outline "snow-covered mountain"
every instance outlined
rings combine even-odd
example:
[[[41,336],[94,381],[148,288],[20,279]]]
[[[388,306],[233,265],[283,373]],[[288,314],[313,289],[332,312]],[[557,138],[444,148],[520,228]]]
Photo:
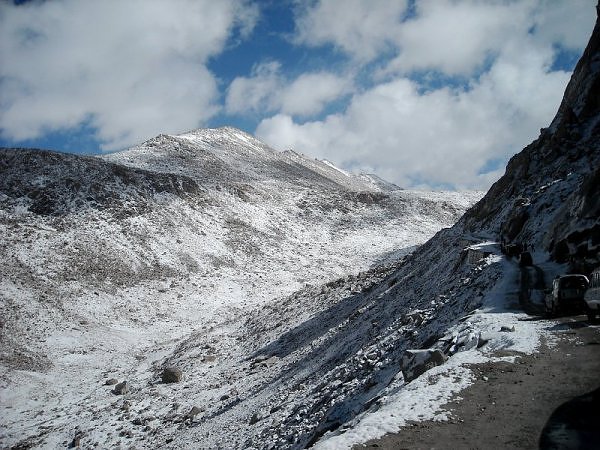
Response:
[[[59,446],[162,448],[346,448],[416,420],[448,417],[439,408],[474,377],[465,364],[498,359],[497,350],[533,352],[548,324],[525,319],[519,303],[543,287],[544,280],[520,290],[519,280],[529,272],[501,255],[499,241],[533,243],[533,259],[545,278],[574,269],[582,270],[598,264],[600,133],[600,29],[597,24],[590,42],[573,75],[556,118],[537,140],[512,159],[503,177],[452,228],[439,229],[452,223],[473,198],[461,194],[409,192],[368,177],[354,176],[294,152],[277,153],[252,138],[234,129],[201,130],[177,136],[160,136],[133,149],[100,159],[28,150],[3,150],[0,154],[0,195],[2,328],[2,414],[0,440],[4,446],[54,448]],[[180,382],[164,383],[160,377],[167,366],[182,372]]]
[[[346,276],[355,276],[381,262],[396,261],[443,227],[452,225],[480,193],[405,192],[372,176],[354,175],[294,152],[276,152],[249,135],[231,128],[199,130],[177,136],[162,135],[129,150],[101,157],[87,157],[30,149],[0,149],[0,253],[1,341],[0,368],[2,404],[7,406],[0,420],[2,446],[25,445],[53,448],[73,438],[73,426],[97,429],[99,446],[112,448],[121,437],[111,434],[114,397],[103,384],[107,376],[130,379],[131,394],[154,378],[154,367],[200,331],[207,336],[225,323],[237,323],[297,291],[312,290]],[[231,333],[215,349],[221,362]],[[306,304],[299,317],[319,305]],[[92,425],[99,419],[108,429]]]

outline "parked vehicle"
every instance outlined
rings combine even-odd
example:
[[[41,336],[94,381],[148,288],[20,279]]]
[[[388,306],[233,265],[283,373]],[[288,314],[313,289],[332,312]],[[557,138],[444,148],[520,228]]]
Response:
[[[586,311],[589,321],[592,322],[594,321],[596,317],[600,317],[600,266],[592,271],[590,278],[590,282],[588,288],[585,293],[584,298],[586,306]]]
[[[522,251],[519,257],[519,266],[522,267],[532,266],[533,264],[533,260],[530,252],[526,251]]]
[[[523,246],[520,244],[512,243],[514,244],[508,244],[504,246],[504,253],[509,257],[518,257],[523,250]]]
[[[589,284],[589,280],[585,275],[577,274],[559,276],[554,279],[551,293],[546,298],[546,310],[550,315],[555,316],[561,313],[584,313],[587,309],[584,302],[584,295]]]

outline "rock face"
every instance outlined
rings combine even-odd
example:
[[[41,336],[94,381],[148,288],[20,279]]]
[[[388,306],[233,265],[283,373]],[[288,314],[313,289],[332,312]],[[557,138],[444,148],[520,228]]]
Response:
[[[176,383],[182,380],[182,371],[179,369],[175,367],[168,367],[163,370],[162,375],[162,382],[165,383]]]
[[[557,262],[572,262],[572,270],[587,271],[600,263],[598,252],[600,247],[600,35],[598,21],[587,47],[575,70],[566,90],[560,107],[550,126],[543,129],[537,139],[509,161],[505,175],[495,183],[483,199],[464,215],[464,223],[468,229],[475,230],[483,226],[497,235],[502,234],[507,241],[533,243],[536,249],[548,251]],[[545,234],[538,233],[539,228],[545,228]]]

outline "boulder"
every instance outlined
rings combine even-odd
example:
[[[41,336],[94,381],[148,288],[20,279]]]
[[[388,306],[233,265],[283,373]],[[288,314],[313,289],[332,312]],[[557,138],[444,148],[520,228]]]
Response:
[[[181,381],[182,375],[182,374],[181,370],[175,367],[168,367],[163,370],[162,375],[162,382],[165,383],[175,383]]]
[[[116,384],[115,387],[112,392],[116,395],[123,395],[128,392],[128,386],[127,381],[123,381],[123,382]]]
[[[186,417],[191,418],[193,419],[194,417],[203,411],[204,410],[196,406],[193,406],[190,411],[186,414]]]
[[[447,358],[439,349],[428,349],[424,350],[406,350],[401,361],[402,374],[406,382],[410,382],[428,370],[445,362]]]

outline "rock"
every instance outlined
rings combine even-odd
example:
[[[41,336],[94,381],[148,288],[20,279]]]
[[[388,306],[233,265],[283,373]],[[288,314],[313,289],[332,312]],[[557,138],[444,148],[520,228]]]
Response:
[[[264,354],[256,357],[253,362],[255,364],[260,363],[267,360],[267,359],[271,358],[271,355],[268,355]]]
[[[193,406],[190,411],[186,414],[186,417],[191,418],[193,418],[198,414],[203,411],[202,409],[196,406]]]
[[[123,395],[128,392],[128,386],[127,381],[123,381],[123,382],[116,384],[115,387],[112,392],[116,395]]]
[[[402,321],[402,323],[406,325],[407,324],[413,323],[415,325],[419,325],[423,323],[424,319],[424,318],[421,312],[417,310],[409,313],[405,315]]]
[[[175,367],[168,367],[163,370],[162,377],[162,382],[165,383],[175,383],[181,381],[182,375],[182,374],[181,370]]]
[[[105,385],[114,385],[118,383],[118,380],[114,378],[110,378],[105,381]]]
[[[252,369],[257,368],[266,368],[271,366],[277,363],[280,357],[276,356],[274,356],[262,355],[258,357],[253,361],[252,361],[250,366]]]
[[[455,353],[463,351],[467,351],[477,347],[479,343],[480,338],[480,334],[470,329],[466,329],[461,332],[456,336],[456,340],[454,345],[450,348],[450,353]]]
[[[120,437],[132,438],[133,436],[133,432],[130,430],[122,430],[119,434]]]
[[[515,326],[513,325],[512,327],[504,326],[501,327],[500,331],[503,332],[514,332],[515,330]]]
[[[481,348],[487,344],[490,340],[490,338],[489,337],[480,335],[479,340],[477,346],[478,349]]]
[[[222,401],[226,400],[230,398],[230,396],[226,394],[225,394],[220,397],[220,401]]]
[[[73,440],[69,443],[68,448],[79,448],[81,444],[81,440],[84,435],[83,431],[76,430],[75,436],[74,436]]]
[[[446,356],[438,349],[429,349],[425,350],[406,350],[401,361],[402,373],[406,382],[410,382],[428,370],[436,366],[443,364],[446,360]]]
[[[249,425],[252,425],[258,422],[260,419],[259,415],[256,413],[254,413],[249,420]]]

